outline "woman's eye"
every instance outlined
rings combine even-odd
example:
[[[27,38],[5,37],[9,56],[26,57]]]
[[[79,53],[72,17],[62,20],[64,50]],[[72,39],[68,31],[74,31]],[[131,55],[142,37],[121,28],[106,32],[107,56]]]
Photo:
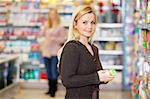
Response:
[[[95,24],[97,24],[93,21],[90,23]]]
[[[87,24],[87,22],[83,22],[83,24]]]

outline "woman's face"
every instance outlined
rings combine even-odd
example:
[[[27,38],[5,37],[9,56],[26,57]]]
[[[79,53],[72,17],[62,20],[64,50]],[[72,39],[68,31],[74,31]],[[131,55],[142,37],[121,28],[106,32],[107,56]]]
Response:
[[[78,21],[74,23],[75,28],[77,29],[80,34],[80,37],[83,36],[88,38],[92,36],[95,31],[96,26],[96,22],[94,21],[96,21],[95,16],[93,13],[88,13],[84,15],[80,18],[78,19],[80,20],[76,20]]]
[[[53,10],[51,11],[50,11],[48,15],[49,15],[49,18],[53,21],[54,19],[55,21],[57,16],[55,11]]]

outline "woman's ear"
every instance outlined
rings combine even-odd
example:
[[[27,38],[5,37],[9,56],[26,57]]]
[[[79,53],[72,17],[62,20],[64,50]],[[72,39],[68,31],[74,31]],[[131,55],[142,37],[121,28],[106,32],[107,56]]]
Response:
[[[77,22],[75,21],[74,20],[73,24],[76,29],[77,26]]]

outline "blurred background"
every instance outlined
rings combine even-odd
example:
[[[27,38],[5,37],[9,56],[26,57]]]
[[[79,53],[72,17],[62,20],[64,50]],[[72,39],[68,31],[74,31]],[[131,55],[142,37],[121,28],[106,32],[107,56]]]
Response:
[[[99,55],[102,65],[104,69],[115,69],[117,73],[114,80],[109,83],[104,85],[100,85],[100,99],[150,99],[150,23],[150,0],[0,0],[0,99],[50,99],[51,97],[44,94],[45,90],[47,90],[47,77],[46,72],[42,58],[41,59],[40,43],[39,43],[41,39],[37,38],[38,33],[40,32],[46,21],[48,21],[48,12],[50,8],[56,7],[58,11],[60,18],[61,25],[68,31],[71,20],[72,13],[75,8],[80,5],[91,5],[96,11],[98,23],[97,24],[96,32],[92,40],[92,41],[99,49]],[[60,78],[58,81],[58,92],[54,98],[57,99],[64,99],[65,93],[65,89],[62,84]]]

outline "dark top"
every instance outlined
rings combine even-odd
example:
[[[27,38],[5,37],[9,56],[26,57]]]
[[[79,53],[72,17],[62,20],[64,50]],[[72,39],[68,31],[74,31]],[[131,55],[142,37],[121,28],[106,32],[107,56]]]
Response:
[[[94,55],[91,54],[88,50],[85,45],[78,41],[73,40],[71,41],[70,41],[65,45],[61,55],[60,61],[61,73],[60,73],[62,77],[62,81],[63,85],[67,88],[65,89],[76,88],[92,85],[96,85],[100,84],[99,76],[98,75],[97,71],[102,70],[102,67],[99,58],[98,52],[98,48],[92,44],[88,43],[91,45]]]

